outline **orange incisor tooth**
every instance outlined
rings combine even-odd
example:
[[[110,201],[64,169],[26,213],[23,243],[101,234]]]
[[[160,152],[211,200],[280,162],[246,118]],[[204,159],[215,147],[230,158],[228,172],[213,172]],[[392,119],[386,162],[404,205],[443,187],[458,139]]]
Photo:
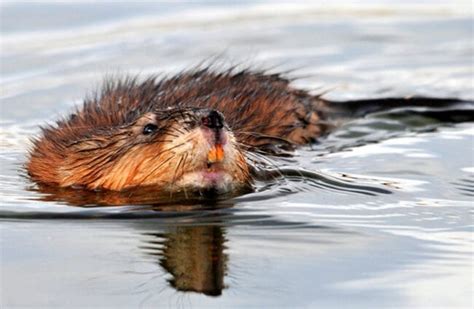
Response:
[[[208,162],[213,163],[222,161],[224,158],[224,152],[223,147],[221,144],[217,144],[213,146],[208,153]]]

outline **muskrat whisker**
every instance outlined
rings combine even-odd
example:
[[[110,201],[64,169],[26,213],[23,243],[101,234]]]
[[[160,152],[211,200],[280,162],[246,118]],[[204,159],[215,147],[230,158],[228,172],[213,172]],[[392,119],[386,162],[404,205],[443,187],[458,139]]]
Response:
[[[158,153],[156,155],[158,156],[171,151],[176,149],[177,148],[182,146],[190,142],[191,139],[192,141],[192,138],[188,139],[179,144],[175,145],[174,146],[169,148],[163,149]],[[172,141],[166,141],[169,142],[174,142]]]
[[[256,147],[260,147],[266,145],[266,144],[255,146],[257,145],[251,145],[240,142],[238,143],[242,149],[243,150],[254,154],[258,154],[266,156],[271,155],[271,153],[270,152],[263,149],[256,148]]]
[[[235,131],[236,136],[237,135],[240,134],[247,135],[255,137],[265,138],[283,142],[290,145],[292,145],[294,144],[290,141],[284,138],[275,136],[269,135],[264,134],[255,132],[239,131]],[[252,147],[254,147],[253,145]]]
[[[164,149],[156,155],[160,155],[164,153],[168,152],[184,145],[188,142],[186,141],[184,142],[183,142],[177,145],[175,145],[172,147]]]
[[[273,167],[277,172],[281,178],[284,178],[284,176],[277,164],[270,159],[266,157],[256,153],[246,151],[246,154],[249,156],[253,156],[260,160],[258,163],[262,163],[265,164],[265,163],[271,167]],[[250,159],[252,158],[248,157],[246,158]],[[275,178],[276,180],[276,177]]]
[[[171,143],[174,141],[170,139],[160,139],[158,140],[154,140],[143,142],[143,144],[147,144],[164,143]],[[138,143],[139,144],[142,142]]]
[[[183,191],[186,199],[190,198],[188,196],[188,194],[186,188],[186,186],[183,186]]]
[[[250,157],[246,158],[252,161],[252,162],[257,164],[257,167],[261,168],[272,167],[277,167],[277,164],[273,162],[270,160],[266,160],[262,157],[259,157],[259,156],[255,154],[251,154],[247,153],[247,155]],[[251,157],[253,156],[254,158]]]
[[[273,177],[271,177],[275,180],[279,178],[284,179],[286,183],[287,179],[285,178],[281,168],[278,165],[278,164],[271,159],[264,155],[258,154],[259,153],[246,152],[246,154],[250,156],[248,158],[252,161],[251,155],[252,156],[253,156],[258,160],[259,160],[257,163],[263,164],[263,170],[268,170],[268,168],[271,168],[275,170],[278,175]]]
[[[168,131],[166,131],[166,134],[172,137],[177,138],[180,136],[176,134],[171,133],[168,129]],[[179,133],[181,133],[180,131]]]
[[[163,135],[165,134],[171,136],[175,138],[178,138],[179,136],[178,134],[174,134],[173,135],[174,131],[172,131],[168,128],[162,128],[158,131]],[[181,133],[181,134],[183,133],[179,132],[177,133]]]
[[[183,166],[186,166],[186,162],[188,159],[188,153],[186,152],[184,156],[184,159]],[[188,196],[188,192],[186,190],[186,186],[183,186],[184,196],[187,200]]]
[[[248,144],[246,144],[242,142],[236,142],[236,143],[242,151],[245,151],[253,154],[260,153],[262,152],[258,150],[255,147]]]
[[[184,155],[181,155],[180,158],[175,167],[175,169],[172,180],[172,181],[173,186],[176,180],[176,177],[178,173],[178,171],[180,167],[180,166],[184,159]]]
[[[175,128],[172,128],[173,130],[181,134],[181,135],[185,135],[186,133],[177,128],[173,127]],[[170,131],[166,132],[169,134],[168,132]]]
[[[154,168],[140,181],[139,186],[143,184],[145,181],[146,180],[152,175],[160,168],[165,164],[170,161],[170,160],[174,158],[173,156],[169,156],[166,160],[162,162]]]
[[[182,163],[183,159],[183,157],[185,156],[181,155],[176,165],[175,166],[173,176],[171,183],[170,195],[170,199],[172,198],[175,186],[176,176],[181,163]]]
[[[251,178],[249,177],[249,173],[247,169],[243,166],[244,162],[242,161],[243,162],[239,162],[238,161],[237,166],[241,172],[246,178],[247,179]],[[247,183],[250,183],[250,181],[247,181]]]

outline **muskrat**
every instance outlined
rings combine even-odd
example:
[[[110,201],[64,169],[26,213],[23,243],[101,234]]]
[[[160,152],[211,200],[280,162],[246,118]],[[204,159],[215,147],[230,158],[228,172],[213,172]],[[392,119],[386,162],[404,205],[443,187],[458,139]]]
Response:
[[[85,99],[83,105],[67,117],[42,128],[41,136],[33,140],[26,169],[33,180],[50,186],[80,188],[90,190],[105,190],[120,191],[133,188],[150,187],[160,191],[198,191],[211,190],[220,193],[237,191],[252,186],[252,158],[256,155],[277,155],[292,149],[296,146],[311,143],[337,126],[340,119],[362,115],[371,112],[409,105],[441,107],[463,102],[455,99],[409,98],[394,98],[338,102],[330,101],[306,91],[293,88],[290,84],[291,80],[280,75],[248,70],[237,71],[233,69],[222,71],[206,68],[187,71],[170,78],[149,77],[141,81],[136,77],[108,80],[96,94]]]

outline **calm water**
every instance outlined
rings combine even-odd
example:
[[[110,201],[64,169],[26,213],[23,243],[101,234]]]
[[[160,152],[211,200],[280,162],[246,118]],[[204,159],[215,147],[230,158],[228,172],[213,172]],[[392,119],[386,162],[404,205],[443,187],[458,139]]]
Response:
[[[239,63],[277,71],[297,68],[295,86],[318,92],[329,91],[327,97],[338,99],[386,96],[425,95],[474,99],[472,4],[468,1],[399,1],[396,6],[387,1],[365,1],[362,5],[347,1],[334,1],[328,4],[244,2],[231,5],[211,1],[202,3],[162,4],[139,3],[103,4],[73,2],[57,4],[1,3],[1,120],[0,125],[1,307],[72,307],[322,307],[375,308],[386,307],[472,307],[473,249],[472,216],[474,189],[474,125],[441,123],[430,117],[412,114],[376,115],[351,122],[317,144],[299,149],[294,157],[278,164],[299,171],[277,181],[257,183],[257,192],[229,200],[187,205],[100,207],[73,207],[69,201],[38,190],[22,171],[30,136],[38,133],[38,126],[68,112],[88,90],[93,90],[105,74],[175,72],[217,55],[227,63]]]

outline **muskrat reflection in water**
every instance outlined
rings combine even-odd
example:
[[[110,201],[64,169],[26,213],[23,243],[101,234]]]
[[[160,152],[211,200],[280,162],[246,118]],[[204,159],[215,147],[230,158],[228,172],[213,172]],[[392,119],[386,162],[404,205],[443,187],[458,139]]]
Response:
[[[221,295],[224,288],[224,278],[226,270],[227,256],[224,252],[224,247],[225,239],[223,227],[215,225],[204,225],[200,226],[178,226],[164,233],[147,234],[157,238],[151,241],[143,248],[149,254],[159,257],[159,263],[161,267],[169,273],[171,277],[168,281],[172,287],[179,291],[188,292],[197,292],[212,296],[217,296]]]
[[[269,155],[285,155],[296,146],[310,143],[338,126],[345,120],[374,112],[409,106],[432,107],[440,108],[474,103],[453,99],[417,98],[390,98],[341,102],[330,101],[290,86],[290,80],[279,75],[260,72],[228,70],[220,72],[205,68],[182,73],[170,78],[160,79],[153,77],[140,81],[136,78],[113,79],[106,82],[101,91],[85,100],[82,106],[69,116],[60,120],[54,125],[43,127],[41,136],[34,140],[26,167],[31,178],[41,184],[54,188],[69,188],[93,191],[123,191],[149,187],[157,192],[182,192],[187,196],[197,193],[234,194],[248,191],[252,186],[256,163],[265,163]],[[463,115],[459,121],[472,120],[472,109]]]

